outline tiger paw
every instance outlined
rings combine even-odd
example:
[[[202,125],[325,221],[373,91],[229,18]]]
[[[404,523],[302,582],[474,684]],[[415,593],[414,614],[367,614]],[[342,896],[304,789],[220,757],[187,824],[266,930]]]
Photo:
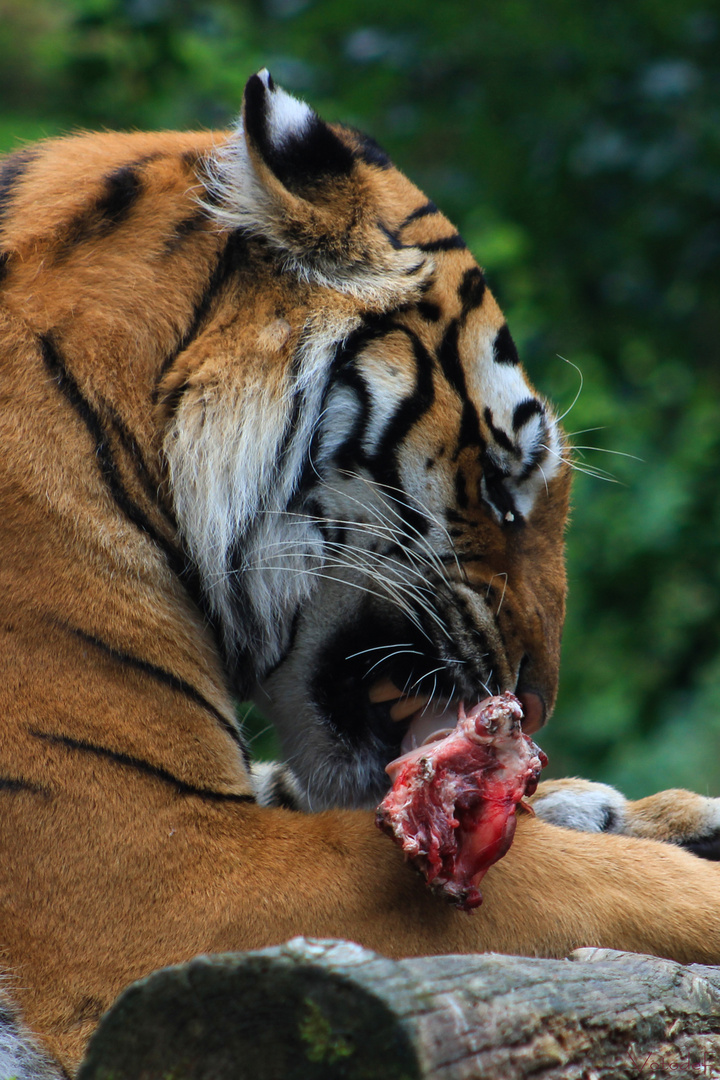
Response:
[[[621,793],[609,785],[573,778],[546,782],[539,785],[536,795],[530,801],[537,816],[551,824],[579,831],[595,833],[606,832],[676,844],[701,857],[715,861],[720,860],[720,799],[702,796],[683,789],[669,789],[636,801],[627,800]]]

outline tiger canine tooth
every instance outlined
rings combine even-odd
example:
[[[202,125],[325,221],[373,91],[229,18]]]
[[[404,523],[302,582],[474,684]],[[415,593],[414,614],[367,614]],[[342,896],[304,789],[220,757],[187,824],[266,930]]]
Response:
[[[369,690],[369,698],[371,703],[375,704],[397,699],[402,696],[402,691],[388,678],[382,678],[372,685]]]
[[[390,718],[394,721],[398,722],[405,719],[410,716],[429,701],[429,695],[421,695],[400,699],[390,710]]]

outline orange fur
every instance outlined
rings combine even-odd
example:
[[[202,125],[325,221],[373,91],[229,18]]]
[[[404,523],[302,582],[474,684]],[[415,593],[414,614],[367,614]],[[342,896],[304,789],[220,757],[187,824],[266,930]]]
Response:
[[[392,956],[487,949],[555,957],[583,944],[652,952],[686,961],[720,962],[719,869],[673,847],[625,837],[582,835],[522,817],[511,853],[484,879],[484,907],[470,919],[432,897],[364,810],[334,809],[311,815],[252,804],[252,781],[233,730],[237,675],[182,563],[185,556],[175,520],[167,438],[181,393],[180,423],[204,430],[217,396],[234,411],[252,397],[272,416],[287,389],[288,369],[305,335],[340,326],[340,337],[394,305],[367,281],[353,295],[292,267],[260,236],[245,242],[244,261],[216,291],[192,341],[185,338],[229,236],[197,207],[207,173],[202,161],[227,135],[102,135],[42,143],[14,184],[0,238],[5,263],[1,320],[0,457],[0,649],[2,857],[0,936],[10,987],[31,1027],[69,1071],[75,1068],[97,1019],[128,981],[201,952],[264,947],[298,934],[352,938]],[[451,452],[460,414],[458,394],[437,370],[434,403],[402,439],[399,474],[413,477],[427,458],[427,498],[444,506],[463,473],[466,505],[454,544],[463,561],[446,580],[491,603],[501,668],[493,677],[510,688],[521,676],[553,706],[565,592],[562,533],[568,498],[568,467],[556,469],[521,528],[511,530],[487,510],[475,451]],[[429,213],[408,226],[402,240],[424,263],[422,288],[400,270],[392,288],[407,293],[395,316],[400,327],[366,355],[367,372],[378,378],[378,356],[392,379],[415,378],[408,340],[436,355],[446,323],[420,316],[418,298],[451,316],[472,257],[462,250],[419,253],[452,231],[443,216]],[[365,258],[380,278],[392,276],[398,249],[371,231],[379,213],[392,232],[424,199],[396,170],[357,158],[352,172],[299,231],[306,245],[341,218],[340,198],[358,210],[337,232],[338,257]],[[463,362],[504,324],[488,293],[459,333]],[[286,208],[298,202],[273,175],[271,185]],[[356,136],[336,129],[349,148]]]

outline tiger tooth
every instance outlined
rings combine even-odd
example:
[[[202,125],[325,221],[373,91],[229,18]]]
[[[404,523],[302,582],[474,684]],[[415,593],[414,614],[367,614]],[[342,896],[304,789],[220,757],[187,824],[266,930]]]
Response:
[[[390,718],[396,722],[406,719],[429,701],[429,696],[420,695],[411,697],[403,698],[390,708]]]
[[[372,685],[369,690],[369,698],[371,703],[375,704],[397,699],[402,696],[402,691],[388,678],[382,678]]]
[[[441,728],[428,735],[422,742],[420,745],[424,746],[443,739],[452,734],[455,729],[450,727]]]

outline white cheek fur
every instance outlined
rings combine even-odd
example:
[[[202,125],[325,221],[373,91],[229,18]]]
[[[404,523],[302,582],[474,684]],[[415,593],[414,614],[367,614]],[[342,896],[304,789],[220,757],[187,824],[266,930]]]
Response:
[[[187,392],[163,444],[175,509],[184,543],[199,570],[210,608],[219,618],[229,654],[248,649],[259,663],[272,664],[280,651],[291,612],[312,589],[314,580],[310,571],[318,562],[319,533],[316,527],[287,514],[305,464],[337,342],[352,328],[327,318],[311,320],[296,353],[293,377],[288,366],[282,386],[270,386],[248,373],[245,379],[229,370],[227,384]],[[244,609],[238,611],[238,592],[243,595]]]

